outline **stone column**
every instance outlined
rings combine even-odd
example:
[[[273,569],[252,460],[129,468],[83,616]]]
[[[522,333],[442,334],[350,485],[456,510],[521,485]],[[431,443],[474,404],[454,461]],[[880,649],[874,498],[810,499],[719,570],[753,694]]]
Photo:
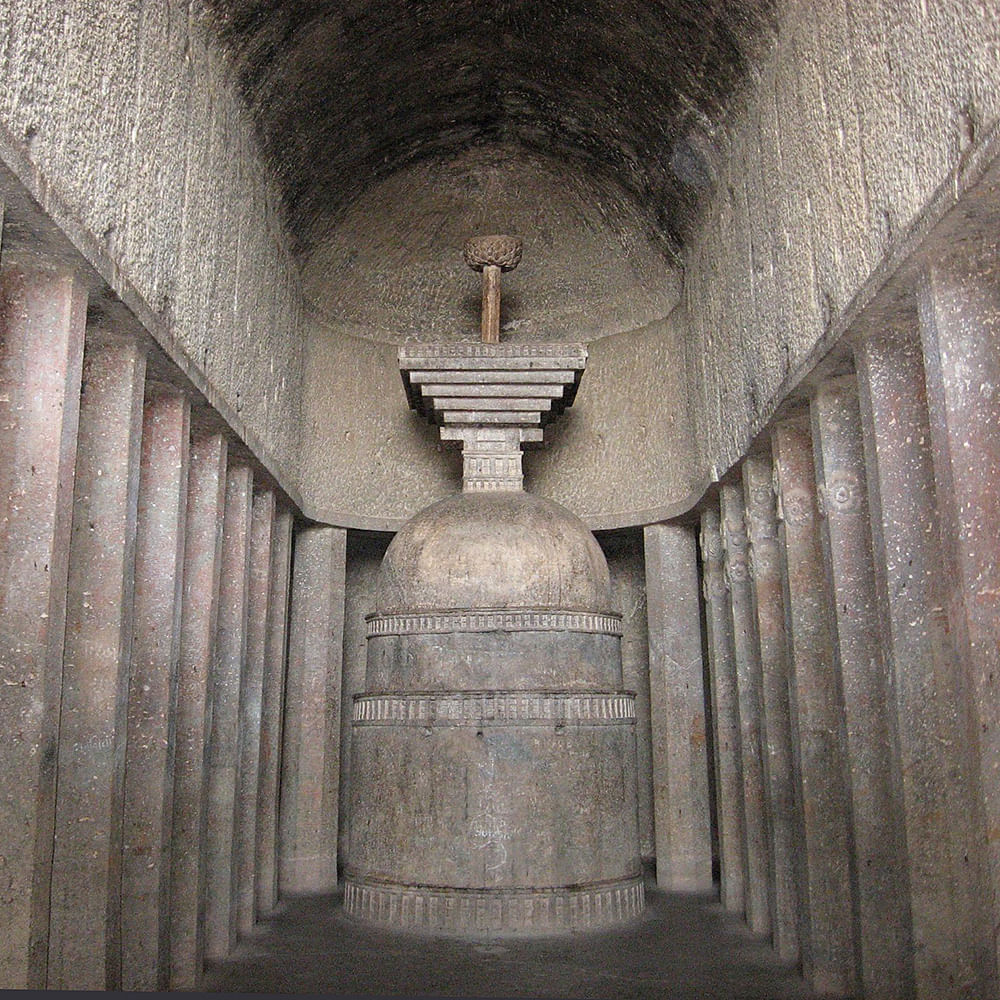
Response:
[[[978,778],[975,758],[968,750],[974,727],[974,708],[945,612],[947,603],[935,493],[931,442],[922,357],[914,315],[910,329],[868,339],[856,350],[880,620],[890,671],[890,706],[895,714],[895,771],[900,777],[906,828],[904,863],[909,892],[915,995],[922,1000],[959,1000],[962,996],[993,996],[991,935],[982,897],[983,865],[976,852],[984,837],[977,822]]]
[[[84,357],[69,567],[51,901],[48,982],[49,989],[121,989],[121,878],[124,763],[128,678],[131,655],[134,566],[145,356],[135,339],[96,332],[88,334]]]
[[[0,896],[0,981],[12,989],[45,988],[60,695],[62,684],[68,562],[87,296],[83,288],[73,277],[6,267],[0,274],[0,500],[3,529],[0,534],[0,710],[6,729],[0,741],[0,842],[5,859],[4,890]]]
[[[122,988],[126,990],[166,990],[169,971],[169,884],[173,786],[173,719],[180,647],[181,599],[190,427],[190,404],[185,395],[167,386],[148,386],[143,415],[135,565],[134,626],[129,692],[125,769],[122,877]]]
[[[286,646],[293,523],[294,519],[291,510],[278,510],[273,522],[268,607],[268,627],[265,641],[261,717],[259,785],[255,831],[255,851],[257,912],[262,915],[273,909],[278,900],[277,859],[277,821],[286,658]]]
[[[858,955],[861,983],[866,1000],[890,999],[912,991],[912,968],[904,858],[906,843],[894,761],[899,759],[892,746],[895,730],[888,721],[892,697],[882,645],[877,606],[860,414],[855,378],[848,376],[825,381],[811,405],[816,470],[823,517],[822,537],[828,572],[837,669],[840,675],[850,769],[856,881],[855,898]]]
[[[650,705],[653,734],[653,786],[657,884],[670,891],[709,892],[713,889],[705,703],[695,530],[676,524],[653,524],[644,529],[647,611],[650,648]]]
[[[743,492],[741,485],[725,485],[720,488],[721,520],[725,579],[729,590],[736,673],[737,699],[740,733],[740,772],[742,776],[744,897],[746,921],[753,932],[769,935],[771,926],[769,852],[762,751],[762,692],[763,680],[758,635],[749,575]]]
[[[240,701],[246,656],[252,486],[253,473],[249,466],[231,463],[227,470],[216,645],[211,682],[211,722],[205,756],[207,775],[207,820],[203,850],[205,854],[205,953],[208,958],[224,958],[236,942],[236,801],[240,755]]]
[[[720,860],[721,900],[724,907],[733,912],[743,913],[745,908],[745,875],[743,861],[744,824],[743,819],[743,779],[741,765],[740,727],[735,653],[728,591],[723,570],[723,550],[719,509],[716,502],[703,509],[701,524],[701,543],[712,715],[714,736],[717,816]]]
[[[978,752],[983,814],[987,836],[989,922],[995,928],[1000,922],[1000,762],[1000,560],[996,559],[1000,526],[1000,283],[996,278],[1000,247],[989,245],[929,268],[919,290],[919,313],[943,550],[942,570],[946,575],[947,606],[956,650],[966,666],[968,687],[977,709],[976,739],[967,744],[970,754]]]
[[[238,933],[247,934],[252,930],[256,919],[256,828],[260,759],[261,715],[270,609],[269,604],[271,580],[271,548],[275,514],[275,498],[272,489],[260,489],[253,493],[250,534],[248,606],[246,633],[246,655],[239,697],[239,769],[236,796],[235,832],[236,926]]]
[[[763,721],[761,737],[764,748],[763,763],[768,807],[765,812],[769,832],[773,945],[781,958],[792,961],[799,957],[798,921],[798,891],[796,878],[797,818],[789,697],[790,672],[789,643],[786,633],[783,588],[771,457],[758,455],[745,458],[742,469],[753,586],[751,590],[756,616],[762,672],[762,691]]]
[[[343,653],[346,541],[346,530],[327,527],[309,527],[299,532],[295,539],[279,825],[279,885],[282,894],[333,892],[337,884],[338,804],[339,792],[340,690]]]
[[[804,974],[815,991],[850,995],[856,982],[851,860],[851,803],[848,789],[839,685],[836,681],[829,595],[820,539],[812,447],[807,422],[793,418],[776,424],[772,439],[778,494],[785,601],[792,670],[790,694],[793,754],[800,800],[798,850],[800,913],[799,937]]]
[[[195,432],[191,445],[184,548],[180,654],[177,691],[170,891],[170,989],[195,989],[201,976],[204,948],[204,915],[201,902],[204,873],[201,849],[206,823],[205,787],[206,783],[205,752],[210,695],[209,680],[213,664],[218,612],[228,444],[219,433]]]

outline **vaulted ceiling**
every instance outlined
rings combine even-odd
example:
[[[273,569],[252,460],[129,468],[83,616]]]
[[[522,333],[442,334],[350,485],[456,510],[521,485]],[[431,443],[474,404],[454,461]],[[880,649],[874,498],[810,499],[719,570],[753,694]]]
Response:
[[[482,164],[523,157],[529,168],[522,189],[537,175],[551,176],[554,163],[588,199],[611,203],[668,259],[677,257],[699,199],[712,184],[717,125],[773,31],[771,0],[498,0],[486,4],[465,0],[210,0],[218,33],[235,64],[242,87],[283,190],[292,232],[305,256],[324,243],[355,202],[407,169],[426,186],[428,164],[464,164],[467,176],[482,175]],[[406,197],[410,211],[420,191],[414,186]],[[608,231],[623,223],[612,218]]]

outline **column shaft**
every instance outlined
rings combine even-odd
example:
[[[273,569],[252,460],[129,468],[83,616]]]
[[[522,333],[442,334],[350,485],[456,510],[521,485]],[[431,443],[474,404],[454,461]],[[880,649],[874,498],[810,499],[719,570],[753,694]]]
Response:
[[[239,768],[236,803],[235,848],[236,892],[236,926],[240,934],[250,933],[256,920],[256,823],[259,785],[261,718],[267,637],[269,632],[271,569],[271,549],[275,512],[275,498],[272,490],[254,491],[251,516],[248,605],[245,667],[239,702]]]
[[[785,601],[792,667],[790,695],[793,751],[799,795],[798,880],[800,895],[800,944],[804,974],[814,990],[848,995],[855,987],[851,857],[851,803],[847,785],[841,695],[836,680],[827,583],[819,532],[812,448],[807,424],[797,419],[776,424],[772,440],[778,488]]]
[[[725,909],[743,914],[745,908],[744,831],[743,783],[736,661],[728,590],[724,576],[720,513],[716,503],[702,511],[701,543],[714,743],[716,786],[716,805],[719,839],[721,900]]]
[[[282,719],[284,694],[293,519],[291,510],[279,510],[273,522],[268,606],[269,610],[266,640],[261,712],[259,788],[255,834],[257,912],[261,914],[271,911],[278,901],[277,860],[277,814],[279,787]]]
[[[799,957],[798,918],[798,890],[796,876],[796,857],[798,828],[789,697],[790,673],[789,643],[787,636],[772,464],[769,456],[749,456],[742,467],[753,586],[751,592],[755,608],[761,661],[763,721],[761,737],[764,749],[763,764],[768,806],[765,812],[769,834],[772,914],[771,921],[774,947],[782,958],[791,961]]]
[[[186,397],[174,389],[150,386],[144,406],[135,563],[134,630],[130,679],[125,767],[122,879],[122,987],[127,990],[166,990],[169,970],[169,883],[173,785],[174,712],[180,642],[182,575],[190,429],[190,406]]]
[[[59,710],[63,670],[69,540],[71,531],[81,375],[87,302],[85,289],[72,277],[6,267],[0,274],[0,507],[3,529],[0,533],[0,709],[7,731],[0,743],[0,842],[5,860],[5,888],[0,897],[0,980],[11,989],[44,988],[46,975]]]
[[[704,684],[695,532],[689,527],[671,524],[654,524],[644,528],[647,610],[650,650],[650,703],[653,734],[653,786],[657,884],[670,891],[712,891],[712,859]]]
[[[940,523],[947,604],[956,651],[966,665],[968,690],[977,710],[975,740],[967,743],[970,755],[978,751],[983,824],[986,831],[989,920],[994,929],[1000,922],[1000,757],[1000,562],[997,558],[997,540],[1000,529],[1000,291],[997,280],[998,247],[993,244],[936,265],[927,271],[919,291],[919,312]],[[991,971],[996,975],[996,958]]]
[[[84,358],[69,568],[51,899],[48,987],[52,989],[120,989],[121,978],[121,879],[124,760],[129,668],[131,659],[134,565],[145,358],[136,340],[101,334],[88,335]]]
[[[891,748],[895,730],[888,721],[892,696],[886,669],[877,606],[860,413],[855,378],[848,376],[827,381],[818,392],[811,406],[818,487],[824,517],[822,535],[832,601],[830,612],[843,700],[852,802],[857,956],[865,1000],[890,999],[912,991],[912,969],[906,882],[903,860],[906,848],[900,797],[893,764],[898,757]]]
[[[346,530],[316,526],[300,531],[295,539],[279,823],[279,876],[281,893],[333,892],[337,883],[338,802],[339,794],[340,687],[343,652],[343,627],[345,584]]]
[[[248,466],[230,464],[227,470],[216,647],[211,684],[211,722],[206,750],[207,786],[207,821],[204,844],[206,876],[205,889],[206,957],[223,959],[235,944],[237,936],[236,913],[236,820],[240,757],[240,703],[246,663],[252,485],[253,472]]]
[[[227,459],[227,441],[217,433],[196,433],[191,445],[185,531],[181,620],[181,638],[177,688],[170,891],[170,989],[194,989],[200,981],[204,950],[204,913],[201,902],[205,876],[201,847],[207,820],[205,750],[211,691],[209,683],[214,655],[218,613]]]
[[[892,747],[898,756],[894,766],[901,782],[906,829],[905,874],[908,880],[916,996],[924,1000],[957,1000],[962,997],[991,995],[992,940],[982,898],[983,868],[976,849],[982,837],[977,821],[978,777],[968,749],[975,714],[945,613],[946,602],[923,363],[914,319],[910,332],[868,339],[856,351],[878,597],[890,671],[890,705],[895,714]]]
[[[743,828],[743,866],[745,878],[745,916],[750,929],[759,934],[770,934],[771,921],[769,855],[762,749],[762,692],[763,680],[760,651],[748,564],[743,492],[740,485],[727,485],[720,488],[721,521],[724,556],[724,572],[729,591],[736,672],[737,699],[740,733],[740,772],[742,776]]]

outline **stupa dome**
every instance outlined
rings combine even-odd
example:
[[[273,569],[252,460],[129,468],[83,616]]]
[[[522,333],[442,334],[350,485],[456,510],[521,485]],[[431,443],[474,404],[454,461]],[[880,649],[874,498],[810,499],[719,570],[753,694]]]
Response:
[[[464,493],[436,502],[413,517],[394,537],[383,560],[377,585],[377,614],[456,609],[558,609],[605,612],[612,606],[607,562],[593,534],[575,514],[553,502],[524,492]]]

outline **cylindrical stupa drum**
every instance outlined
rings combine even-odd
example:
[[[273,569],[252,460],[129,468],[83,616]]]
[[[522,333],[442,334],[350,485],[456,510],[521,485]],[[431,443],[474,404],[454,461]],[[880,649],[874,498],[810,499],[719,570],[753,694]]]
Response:
[[[375,613],[369,616],[366,692],[355,699],[352,735],[352,779],[345,901],[347,912],[365,919],[415,929],[471,933],[577,930],[614,924],[638,915],[644,905],[637,828],[634,693],[621,691],[621,618],[612,612],[608,566],[592,533],[568,509],[520,491],[464,492],[421,511],[394,537],[379,572]]]

